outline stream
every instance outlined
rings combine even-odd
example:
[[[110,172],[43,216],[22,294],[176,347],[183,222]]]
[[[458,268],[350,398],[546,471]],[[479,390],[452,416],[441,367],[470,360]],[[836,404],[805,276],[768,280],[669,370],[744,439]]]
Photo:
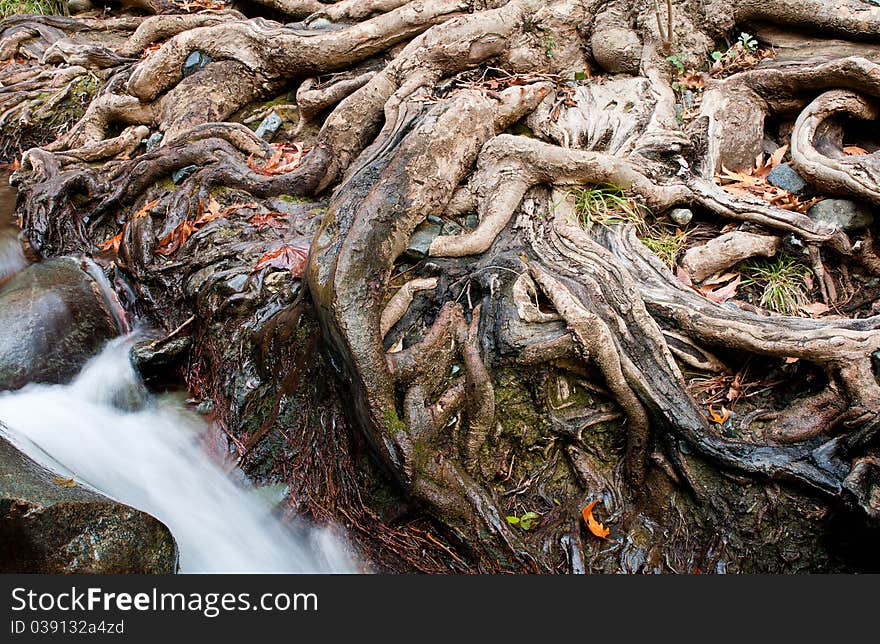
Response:
[[[132,365],[129,350],[138,337],[137,331],[110,341],[99,355],[92,358],[69,384],[29,384],[16,391],[0,392],[0,420],[9,429],[0,433],[24,453],[61,476],[155,516],[169,527],[178,544],[180,572],[348,573],[360,569],[343,542],[329,530],[278,519],[273,512],[273,504],[279,501],[277,489],[273,499],[250,486],[237,469],[231,475],[205,447],[204,437],[211,434],[209,423],[188,408],[180,394],[153,395],[146,389]],[[0,289],[5,278],[26,266],[9,213],[14,206],[14,194],[1,178],[0,187]]]

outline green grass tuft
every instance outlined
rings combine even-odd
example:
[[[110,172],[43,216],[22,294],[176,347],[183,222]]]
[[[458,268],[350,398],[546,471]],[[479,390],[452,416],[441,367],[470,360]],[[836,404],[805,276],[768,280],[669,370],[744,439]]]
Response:
[[[796,315],[800,307],[810,303],[806,287],[806,280],[813,272],[792,256],[780,254],[772,260],[752,261],[743,265],[743,274],[747,277],[742,281],[743,286],[754,285],[762,291],[759,305],[783,315]]]
[[[627,197],[623,189],[615,186],[605,185],[599,185],[588,188],[573,191],[576,211],[580,215],[584,228],[589,230],[595,225],[607,227],[617,224],[629,223],[635,225],[639,235],[647,234],[646,216],[650,214],[649,209]]]
[[[675,228],[674,231],[666,227],[655,226],[648,230],[647,234],[640,238],[641,242],[668,266],[671,268],[675,266],[678,259],[685,247],[687,241],[688,231]]]
[[[5,17],[17,14],[61,15],[67,15],[67,3],[62,0],[0,0],[0,17]]]

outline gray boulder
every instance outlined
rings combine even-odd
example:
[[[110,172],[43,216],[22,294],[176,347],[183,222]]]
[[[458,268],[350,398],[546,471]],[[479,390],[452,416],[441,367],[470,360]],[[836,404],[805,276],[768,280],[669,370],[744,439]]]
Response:
[[[640,67],[643,47],[641,41],[634,30],[614,27],[606,29],[595,30],[591,42],[592,54],[597,63],[608,72],[616,73],[638,74]]]
[[[772,185],[788,191],[796,195],[802,195],[809,191],[809,185],[793,167],[787,163],[775,166],[770,172],[767,177],[767,181]]]
[[[121,329],[110,300],[111,294],[106,292],[93,275],[98,269],[93,263],[72,258],[57,258],[31,265],[17,274],[0,289],[0,390],[18,388],[29,382],[56,383],[66,382],[74,376],[88,359],[97,353],[108,340],[118,335]]]
[[[63,484],[64,479],[33,461],[0,435],[0,573],[45,573],[164,574],[176,572],[178,555],[176,543],[168,528],[151,515],[112,500],[77,484],[71,488]]]
[[[865,228],[873,222],[872,209],[865,204],[845,199],[826,199],[812,206],[806,214],[817,224],[846,231],[852,231]]]
[[[434,223],[426,222],[418,227],[412,236],[408,245],[405,255],[409,258],[415,260],[419,260],[427,256],[431,245],[436,238],[442,233],[442,226]]]

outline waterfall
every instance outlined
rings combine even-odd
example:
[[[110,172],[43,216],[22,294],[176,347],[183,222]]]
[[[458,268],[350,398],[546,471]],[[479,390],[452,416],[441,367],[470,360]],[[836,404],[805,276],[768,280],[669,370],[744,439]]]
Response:
[[[283,523],[272,514],[271,507],[253,490],[235,482],[200,446],[200,436],[207,427],[201,418],[172,396],[153,396],[144,388],[128,357],[133,335],[113,339],[100,354],[92,359],[71,383],[63,385],[29,385],[19,391],[0,393],[0,421],[7,426],[6,437],[34,460],[109,497],[149,513],[166,523],[176,539],[180,550],[180,571],[189,573],[230,572],[328,573],[357,571],[355,563],[341,541],[327,529]]]

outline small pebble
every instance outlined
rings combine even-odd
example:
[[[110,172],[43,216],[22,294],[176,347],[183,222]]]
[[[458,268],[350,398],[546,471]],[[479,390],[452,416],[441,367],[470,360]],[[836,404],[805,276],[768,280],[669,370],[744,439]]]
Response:
[[[171,176],[172,180],[175,185],[179,184],[194,173],[197,169],[197,165],[188,165],[173,172]]]
[[[685,226],[691,222],[693,218],[693,213],[690,209],[684,208],[676,208],[669,213],[670,219],[679,226]]]

